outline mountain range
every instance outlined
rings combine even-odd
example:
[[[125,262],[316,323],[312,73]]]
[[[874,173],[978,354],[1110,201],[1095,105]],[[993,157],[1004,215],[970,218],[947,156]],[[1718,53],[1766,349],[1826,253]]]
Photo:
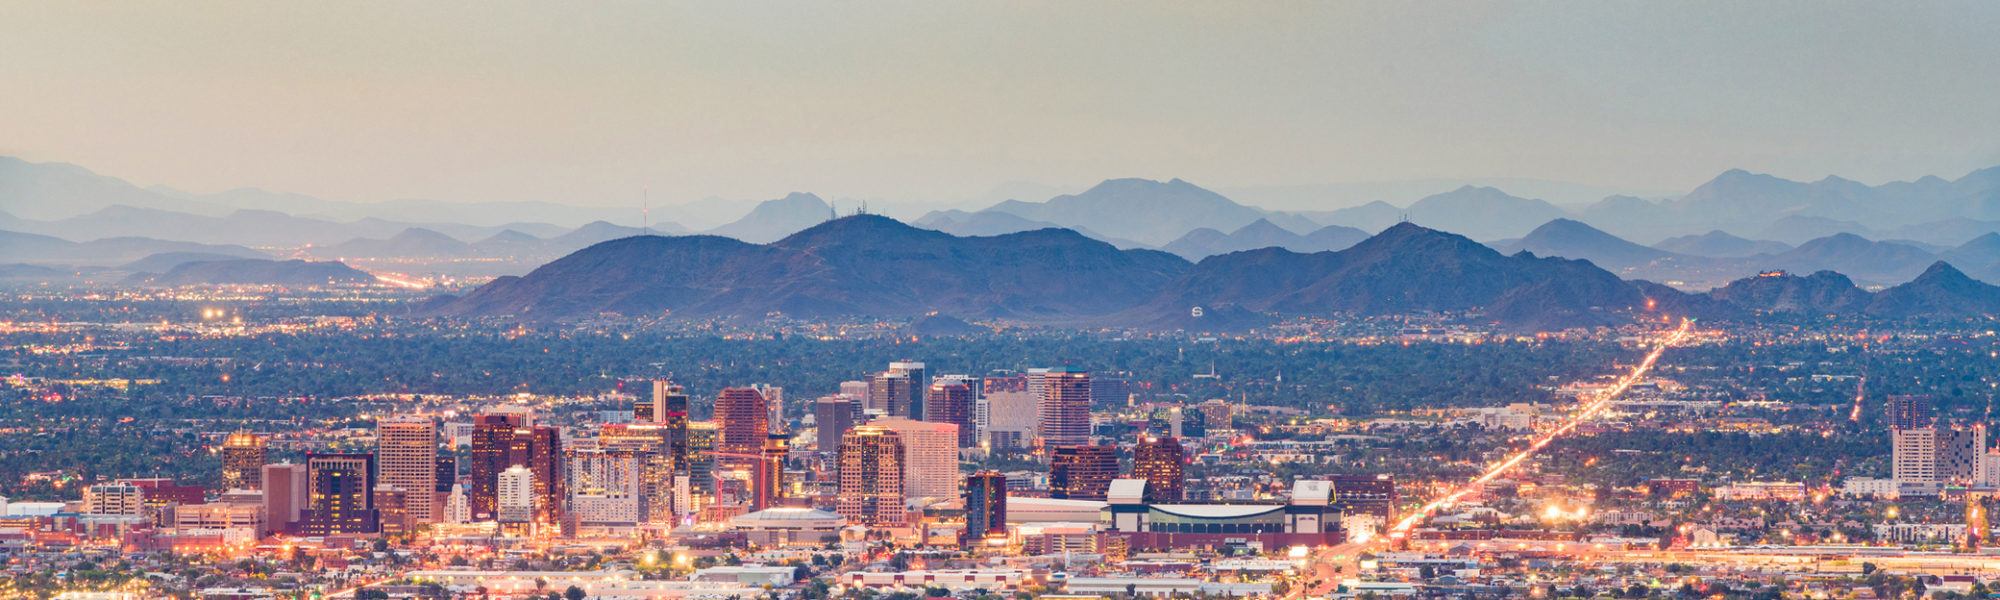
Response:
[[[1046,229],[987,237],[963,237],[912,227],[882,216],[859,215],[828,221],[769,244],[753,244],[720,236],[634,237],[599,244],[536,269],[525,276],[500,278],[461,297],[432,305],[434,314],[554,319],[617,313],[631,316],[718,317],[759,317],[773,313],[808,318],[868,315],[907,317],[942,311],[962,317],[1058,320],[1106,314],[1127,307],[1129,298],[1149,295],[1188,267],[1187,262],[1163,252],[1119,249],[1068,230]]]
[[[1739,170],[1729,170],[1684,195],[1655,198],[1612,196],[1587,205],[1559,205],[1490,187],[1464,186],[1398,206],[1380,201],[1333,211],[1281,212],[1246,205],[1184,180],[1110,179],[1076,194],[1057,195],[1044,201],[1008,200],[977,211],[938,210],[913,221],[917,226],[959,236],[994,236],[1060,227],[1123,249],[1163,249],[1191,261],[1268,246],[1306,252],[1342,249],[1404,221],[1481,240],[1504,252],[1587,259],[1623,278],[1658,281],[1682,289],[1709,289],[1764,270],[1839,271],[1864,287],[1881,287],[1910,279],[1941,259],[1977,280],[2000,281],[2000,224],[2000,166],[1950,180],[1934,177],[1871,186],[1835,177],[1807,183]],[[643,228],[602,219],[571,225],[599,209],[533,203],[341,202],[251,188],[204,195],[141,187],[76,166],[0,157],[0,212],[0,231],[46,236],[6,261],[56,267],[115,266],[161,252],[271,253],[329,259],[394,260],[404,269],[476,276],[520,273],[599,242],[637,235],[680,235],[695,232],[666,220]],[[774,242],[834,217],[833,202],[802,192],[763,202],[703,232],[755,243]]]
[[[1934,252],[1913,242],[1875,241],[1844,232],[1806,241],[1795,247],[1776,242],[1746,240],[1720,232],[1667,240],[1654,247],[1641,246],[1575,220],[1559,219],[1540,226],[1523,238],[1492,243],[1495,248],[1508,253],[1526,251],[1539,255],[1588,260],[1623,277],[1666,282],[1683,289],[1709,289],[1755,273],[1779,270],[1802,273],[1835,271],[1871,286],[1885,286],[1914,278],[1936,262],[1945,261],[1978,279],[2000,282],[2000,234],[1986,234],[1958,246]]]
[[[501,316],[540,320],[601,315],[755,318],[775,314],[804,318],[859,317],[907,318],[942,313],[957,317],[1061,324],[1191,325],[1194,306],[1221,315],[1314,315],[1489,311],[1496,321],[1533,328],[1609,324],[1643,301],[1637,289],[1584,261],[1504,255],[1467,238],[1404,223],[1341,251],[1301,253],[1275,248],[1225,254],[1193,263],[1157,250],[1124,250],[1065,229],[1044,229],[993,236],[961,237],[911,226],[883,217],[862,214],[830,221],[764,246],[711,236],[627,238],[593,246],[516,278],[502,278],[465,295],[432,304],[432,315]]]
[[[1641,280],[1625,280],[1587,260],[1540,256],[1529,249],[1506,253],[1466,237],[1403,222],[1339,251],[1298,252],[1274,247],[1216,255],[1194,263],[1160,251],[1122,249],[1065,229],[1044,229],[991,236],[964,237],[918,228],[882,216],[860,215],[832,220],[766,245],[713,236],[633,237],[597,244],[517,277],[503,277],[459,297],[441,297],[425,305],[428,316],[561,320],[609,315],[695,319],[827,318],[992,319],[1048,325],[1172,329],[1240,329],[1284,318],[1428,313],[1454,315],[1521,331],[1620,324],[1648,311],[1707,318],[1733,318],[1770,313],[1830,314],[1887,318],[1973,318],[2000,313],[2000,288],[1981,282],[1943,262],[1934,262],[1909,281],[1871,294],[1840,273],[1822,272],[1801,276],[1775,271],[1738,280],[1708,292],[1688,292]],[[1578,223],[1557,221],[1538,228],[1621,249],[1636,261],[1656,254]]]

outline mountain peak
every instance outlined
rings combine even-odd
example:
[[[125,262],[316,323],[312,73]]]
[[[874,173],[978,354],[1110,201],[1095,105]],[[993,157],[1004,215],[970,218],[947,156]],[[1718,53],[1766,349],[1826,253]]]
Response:
[[[1566,231],[1599,233],[1603,232],[1583,222],[1567,218],[1556,218],[1538,227],[1528,235],[1533,236],[1537,232],[1562,232]]]
[[[409,227],[390,238],[390,241],[399,241],[403,242],[416,241],[457,242],[455,238],[443,233],[432,229],[420,227]]]
[[[1955,284],[1974,281],[1971,278],[1955,267],[1944,261],[1940,260],[1933,263],[1910,283],[1932,283]]]
[[[828,220],[804,229],[777,241],[772,245],[787,246],[816,245],[829,242],[850,243],[858,241],[903,240],[916,236],[929,237],[951,237],[945,233],[916,227],[886,216],[871,214],[856,214]]]
[[[1232,235],[1297,235],[1292,232],[1264,218],[1260,218],[1236,230]]]

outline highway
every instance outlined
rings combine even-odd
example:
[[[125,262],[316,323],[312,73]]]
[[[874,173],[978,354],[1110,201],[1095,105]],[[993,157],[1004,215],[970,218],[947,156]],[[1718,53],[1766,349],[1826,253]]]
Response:
[[[1684,318],[1678,327],[1663,334],[1637,365],[1565,418],[1561,424],[1536,436],[1529,446],[1490,467],[1478,476],[1421,506],[1391,527],[1388,536],[1375,536],[1354,540],[1346,544],[1318,549],[1311,556],[1301,575],[1302,584],[1289,592],[1285,598],[1292,600],[1305,596],[1320,597],[1332,594],[1341,578],[1357,575],[1359,555],[1366,552],[1384,550],[1439,510],[1448,507],[1477,490],[1479,486],[1508,472],[1560,437],[1601,413],[1633,386],[1641,382],[1654,367],[1666,350],[1684,341],[1692,331],[1694,320]]]

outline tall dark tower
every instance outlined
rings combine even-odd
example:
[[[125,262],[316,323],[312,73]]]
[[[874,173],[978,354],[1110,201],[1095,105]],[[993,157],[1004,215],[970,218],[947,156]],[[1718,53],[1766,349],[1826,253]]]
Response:
[[[528,441],[526,461],[519,463],[528,467],[533,474],[534,506],[536,522],[543,525],[555,525],[561,522],[563,509],[567,495],[565,483],[565,462],[562,451],[560,429],[552,426],[536,426],[523,431],[517,430],[517,436],[524,434]]]
[[[843,395],[834,395],[820,398],[814,403],[814,417],[817,434],[816,438],[817,452],[828,455],[837,455],[840,442],[846,431],[855,425],[860,411],[857,400]]]
[[[870,381],[870,395],[868,408],[881,410],[890,416],[909,418],[915,420],[925,420],[924,396],[930,385],[925,363],[906,360],[891,362],[887,370],[874,376]]]
[[[525,413],[490,412],[474,416],[474,428],[469,457],[468,473],[471,479],[468,496],[469,511],[478,519],[491,519],[497,512],[499,474],[513,464],[511,457],[515,443],[515,431],[526,423]]]
[[[990,539],[1005,539],[1007,535],[1006,520],[1007,488],[1005,475],[997,471],[986,470],[975,473],[968,477],[965,490],[965,526],[960,539],[961,545],[969,548]]]
[[[958,427],[957,447],[967,448],[976,446],[978,432],[975,420],[975,401],[972,387],[966,380],[945,378],[932,383],[927,393],[924,405],[925,421],[952,424]]]
[[[1141,438],[1134,450],[1132,478],[1147,480],[1144,500],[1148,503],[1178,503],[1185,499],[1185,452],[1178,439],[1170,436],[1147,435]]]
[[[664,428],[661,433],[664,440],[664,453],[676,472],[686,473],[689,467],[689,397],[682,386],[669,384],[663,386],[656,384],[655,402],[659,413],[659,422]]]
[[[374,505],[375,493],[374,478],[375,456],[367,453],[346,454],[308,454],[306,461],[308,492],[308,507],[301,517],[303,535],[321,536],[378,532],[379,518]]]

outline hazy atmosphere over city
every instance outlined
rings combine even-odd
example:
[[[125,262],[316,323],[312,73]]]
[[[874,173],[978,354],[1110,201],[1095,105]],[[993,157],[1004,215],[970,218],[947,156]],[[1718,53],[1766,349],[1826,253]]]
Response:
[[[2000,450],[1991,439],[2000,370],[2000,4],[1977,2],[1300,2],[0,3],[0,600],[791,600],[1986,599],[2000,593],[1991,509],[2000,493]]]
[[[1182,178],[1219,189],[1521,179],[1561,183],[1644,196],[1683,192],[1732,167],[1808,181],[1833,174],[1873,184],[1932,175],[1951,178],[2000,162],[2000,41],[1990,28],[2000,9],[1988,3],[1182,3],[632,4],[593,7],[447,3],[334,3],[319,6],[20,3],[0,25],[1,83],[0,150],[35,162],[70,162],[134,181],[206,194],[247,186],[341,200],[537,201],[636,208],[648,187],[660,207],[714,198],[751,202],[806,190],[823,196],[966,207],[1026,193],[1077,192],[1106,177]],[[1337,191],[1319,203],[1308,195],[1270,195],[1270,209],[1334,208],[1373,199],[1408,202],[1421,185]]]

